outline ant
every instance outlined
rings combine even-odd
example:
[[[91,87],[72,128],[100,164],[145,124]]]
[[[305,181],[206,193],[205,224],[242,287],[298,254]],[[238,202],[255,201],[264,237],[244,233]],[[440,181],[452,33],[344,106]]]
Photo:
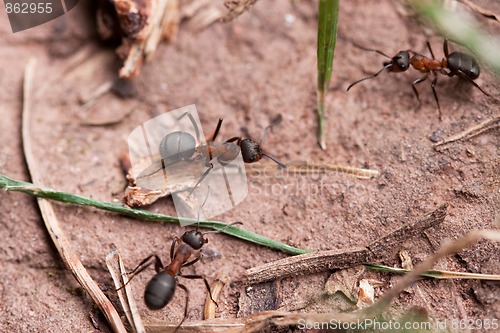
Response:
[[[485,95],[490,97],[474,80],[478,78],[480,73],[480,68],[476,59],[472,56],[468,54],[460,52],[456,52],[449,53],[448,48],[448,39],[444,39],[443,48],[445,57],[440,61],[436,59],[429,42],[426,43],[432,57],[432,59],[416,52],[408,50],[399,52],[392,58],[379,50],[369,49],[359,46],[361,49],[376,52],[392,60],[383,63],[384,67],[376,73],[368,77],[363,78],[349,85],[347,91],[355,85],[365,80],[373,78],[377,76],[385,70],[397,73],[406,71],[411,67],[426,75],[412,82],[412,87],[420,106],[421,102],[419,96],[416,85],[421,83],[428,79],[431,73],[435,76],[431,83],[433,94],[437,104],[439,117],[440,121],[442,119],[440,105],[435,87],[438,77],[438,73],[451,77],[456,76],[468,81],[477,88]],[[409,53],[414,53],[411,57]]]
[[[165,307],[173,298],[176,287],[180,288],[186,292],[186,301],[185,305],[184,316],[176,331],[182,324],[187,316],[189,296],[189,292],[186,286],[178,282],[178,277],[182,277],[188,279],[202,279],[208,291],[213,302],[217,305],[217,303],[213,300],[210,287],[205,277],[198,275],[182,275],[181,269],[194,264],[200,260],[202,256],[202,248],[209,240],[204,236],[210,233],[217,233],[222,232],[227,228],[236,224],[243,224],[240,222],[235,222],[230,224],[219,230],[202,233],[198,230],[200,212],[198,214],[198,224],[195,230],[186,231],[180,238],[174,237],[170,250],[170,265],[164,266],[159,256],[154,253],[142,260],[135,269],[127,274],[131,275],[126,284],[119,288],[120,290],[127,284],[138,274],[154,263],[156,273],[148,283],[145,290],[144,297],[146,306],[151,310],[159,310]],[[209,196],[210,188],[208,188],[207,196],[199,210],[201,211]]]
[[[212,160],[216,160],[217,163],[223,167],[228,166],[241,152],[244,163],[254,163],[260,161],[264,156],[272,160],[281,168],[286,168],[286,165],[282,163],[275,157],[262,150],[261,146],[269,129],[281,120],[281,116],[269,126],[265,128],[263,138],[259,144],[249,138],[242,138],[238,136],[233,137],[221,143],[214,142],[218,135],[222,125],[223,119],[219,118],[216,128],[212,136],[205,145],[196,145],[200,141],[200,132],[193,116],[188,111],[179,118],[180,119],[185,116],[189,118],[195,130],[196,138],[190,133],[183,131],[176,131],[168,134],[160,141],[159,150],[161,158],[161,167],[156,169],[155,173],[163,169],[165,179],[166,175],[165,168],[180,161],[192,161],[193,156],[198,153],[201,158],[205,160],[205,166],[207,167],[190,193],[192,193],[207,176],[214,167]],[[138,178],[150,176],[151,172],[147,174],[141,174]],[[165,165],[168,160],[169,164]]]
[[[243,159],[245,163],[253,163],[259,161],[264,155],[278,164],[282,168],[287,167],[274,157],[262,150],[260,146],[263,143],[264,137],[259,144],[248,138],[234,137],[222,143],[214,143],[222,124],[223,119],[220,117],[215,130],[211,138],[206,145],[196,146],[196,139],[200,140],[200,133],[195,121],[191,113],[185,113],[181,118],[187,115],[190,119],[196,132],[197,138],[195,139],[190,133],[182,131],[178,131],[170,133],[163,138],[160,143],[160,154],[163,160],[168,160],[172,162],[189,159],[197,152],[209,157],[209,160],[216,158],[221,165],[226,165],[233,161],[241,151]],[[268,129],[275,124],[272,124],[263,131],[266,133]]]

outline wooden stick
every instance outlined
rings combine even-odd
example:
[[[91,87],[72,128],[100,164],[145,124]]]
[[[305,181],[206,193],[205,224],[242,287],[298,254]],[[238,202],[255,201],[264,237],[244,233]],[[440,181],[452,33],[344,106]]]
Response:
[[[103,312],[114,332],[125,333],[127,332],[116,310],[111,303],[90,276],[81,262],[78,255],[72,250],[72,246],[61,228],[53,207],[50,201],[44,199],[36,198],[47,230],[66,267],[70,270],[81,285],[89,294]],[[30,132],[30,125],[32,101],[31,91],[34,72],[36,65],[36,59],[31,58],[26,67],[23,88],[22,134],[24,152],[27,164],[33,183],[43,187],[43,181],[32,152]]]
[[[342,269],[355,266],[364,263],[369,263],[377,259],[387,256],[395,250],[397,250],[397,244],[403,241],[419,234],[426,229],[442,223],[446,215],[447,204],[441,206],[434,211],[419,218],[416,222],[409,224],[403,226],[375,241],[366,247],[355,248],[348,251],[330,250],[289,257],[258,266],[247,270],[241,282],[246,285],[259,283],[271,280],[278,279],[294,275],[316,273],[333,269]]]
[[[438,147],[461,139],[467,137],[471,138],[480,134],[486,131],[500,126],[500,124],[496,124],[500,119],[500,115],[498,115],[493,118],[484,121],[477,125],[471,127],[463,131],[449,137],[435,144],[434,143],[434,147]]]

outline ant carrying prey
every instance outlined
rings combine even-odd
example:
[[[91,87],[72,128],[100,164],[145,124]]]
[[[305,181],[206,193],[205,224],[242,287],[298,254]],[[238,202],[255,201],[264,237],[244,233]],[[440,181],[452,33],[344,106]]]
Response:
[[[194,129],[194,134],[184,131],[175,131],[164,136],[159,143],[159,154],[160,160],[155,161],[151,166],[145,169],[138,175],[136,182],[139,186],[153,190],[160,190],[169,184],[169,175],[173,175],[175,170],[181,168],[187,171],[192,170],[191,173],[196,176],[197,181],[191,192],[199,186],[212,170],[229,166],[240,154],[244,163],[254,163],[260,161],[264,156],[272,160],[281,168],[287,167],[276,158],[264,151],[261,147],[266,133],[277,121],[265,128],[263,138],[259,144],[249,138],[243,138],[237,135],[221,143],[215,142],[222,126],[223,118],[219,119],[213,135],[203,144],[200,130],[191,112],[186,112],[177,119],[188,117]],[[200,167],[205,170],[198,171]]]
[[[241,224],[241,222],[237,222],[230,224],[219,230],[202,233],[198,231],[199,223],[198,217],[198,224],[195,230],[186,231],[180,238],[175,237],[170,248],[170,265],[164,266],[159,256],[154,253],[142,260],[135,269],[128,273],[130,276],[128,283],[138,274],[154,263],[156,273],[146,286],[144,296],[144,300],[147,307],[151,310],[159,310],[165,307],[173,298],[176,287],[180,288],[186,292],[186,299],[183,319],[177,328],[179,328],[187,316],[189,297],[189,291],[185,285],[178,283],[178,276],[188,279],[202,279],[208,291],[213,302],[217,304],[213,299],[209,285],[205,277],[198,275],[186,275],[182,274],[181,269],[185,267],[193,265],[201,259],[202,255],[201,249],[209,240],[204,236],[210,233],[218,233],[223,231],[227,228],[236,224]],[[209,187],[205,200],[200,209],[201,210],[206,202],[210,192]],[[120,289],[125,286],[124,284]]]
[[[201,176],[192,191],[206,178],[208,174],[215,167],[211,161],[214,160],[223,167],[234,161],[241,151],[243,162],[248,164],[260,161],[264,156],[272,160],[281,168],[286,168],[286,165],[282,163],[276,158],[266,152],[261,148],[268,130],[281,121],[281,115],[270,125],[264,129],[264,133],[260,143],[257,143],[250,138],[242,138],[238,136],[233,137],[221,143],[216,143],[214,142],[220,130],[223,119],[220,117],[212,138],[208,141],[206,146],[199,146],[198,150],[205,158],[205,165],[207,168]],[[167,139],[168,136],[163,139]],[[160,145],[161,150],[162,145]]]
[[[443,49],[445,57],[440,61],[435,59],[430,43],[427,41],[427,46],[431,54],[432,58],[427,57],[416,52],[408,50],[398,52],[394,57],[390,57],[381,51],[357,46],[365,50],[376,52],[392,60],[383,63],[384,67],[376,73],[368,77],[366,77],[352,83],[347,89],[347,91],[360,82],[376,77],[385,70],[397,73],[406,71],[411,67],[425,75],[412,83],[412,87],[418,101],[420,107],[421,103],[416,85],[427,80],[431,72],[434,76],[431,85],[434,97],[436,101],[440,120],[442,119],[440,105],[435,87],[438,77],[438,73],[445,75],[449,77],[457,76],[469,82],[481,91],[484,95],[489,96],[474,80],[478,78],[480,73],[480,68],[476,59],[472,56],[468,54],[460,52],[455,52],[449,53],[448,48],[448,40],[444,39]]]
[[[245,163],[253,163],[258,161],[265,156],[277,163],[282,168],[287,167],[274,157],[263,151],[261,147],[263,140],[258,144],[251,139],[236,136],[221,143],[214,143],[220,130],[223,119],[219,118],[215,131],[210,140],[207,140],[207,144],[196,146],[196,140],[200,141],[200,135],[198,127],[191,113],[187,112],[181,117],[188,116],[194,127],[198,138],[194,138],[189,132],[177,131],[169,134],[164,137],[160,143],[160,154],[163,160],[172,162],[189,159],[197,152],[207,156],[209,160],[216,159],[223,165],[227,164],[236,158],[240,150]],[[265,134],[269,128],[276,124],[272,124],[264,129]],[[277,123],[281,118],[274,122]]]

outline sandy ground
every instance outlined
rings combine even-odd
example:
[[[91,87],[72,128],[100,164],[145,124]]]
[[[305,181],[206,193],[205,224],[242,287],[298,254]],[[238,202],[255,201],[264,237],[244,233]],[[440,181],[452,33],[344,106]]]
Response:
[[[260,1],[251,11],[230,24],[216,24],[198,33],[183,23],[176,44],[161,45],[153,61],[145,65],[136,83],[137,97],[124,100],[108,94],[89,110],[80,108],[79,98],[93,92],[99,85],[115,77],[119,64],[110,48],[98,44],[94,26],[81,5],[67,15],[45,25],[12,35],[4,10],[0,15],[0,96],[1,104],[0,141],[0,172],[16,179],[29,180],[21,146],[21,94],[23,69],[31,56],[38,60],[34,81],[37,87],[49,82],[35,107],[32,125],[35,157],[48,187],[109,201],[120,198],[126,183],[117,158],[127,147],[127,135],[139,124],[164,112],[195,103],[206,133],[212,130],[220,116],[225,119],[221,136],[226,138],[241,134],[242,125],[257,137],[274,116],[281,114],[285,120],[268,135],[264,148],[283,161],[304,160],[378,169],[382,175],[372,180],[360,180],[339,173],[320,176],[250,177],[248,198],[236,208],[215,219],[228,222],[242,221],[247,229],[288,244],[309,250],[346,249],[364,245],[446,202],[449,206],[446,222],[421,237],[401,244],[416,264],[435,251],[444,242],[458,238],[473,229],[498,228],[499,194],[498,161],[499,132],[493,130],[435,151],[432,139],[441,139],[498,115],[500,82],[486,69],[476,82],[494,96],[489,98],[473,87],[448,78],[441,79],[437,88],[443,110],[443,121],[438,121],[435,102],[428,82],[420,86],[422,106],[418,111],[410,83],[420,75],[412,71],[398,75],[385,73],[346,92],[348,84],[378,70],[385,58],[353,47],[353,42],[391,54],[409,48],[425,52],[425,41],[430,40],[437,58],[442,56],[442,39],[405,14],[404,8],[389,1],[348,1],[341,3],[339,31],[332,82],[328,96],[327,149],[324,153],[316,143],[315,85],[316,81],[316,5],[303,1],[295,8],[287,1]],[[94,305],[62,263],[43,225],[35,199],[25,194],[0,192],[0,233],[1,237],[0,324],[1,332],[89,332],[94,330],[90,317]],[[172,238],[184,231],[177,226],[148,223],[92,209],[54,203],[56,211],[75,250],[93,277],[107,289],[111,282],[103,257],[115,246],[120,250],[126,264],[131,268],[154,250],[166,259]],[[393,307],[401,312],[415,306],[425,307],[432,319],[500,319],[500,287],[499,283],[461,280],[422,280],[402,294]],[[257,287],[271,292],[273,302],[251,301],[259,293],[228,286],[219,300],[219,316],[229,318],[265,309],[332,311],[332,303],[317,301],[325,292],[325,284],[332,272],[285,279]],[[203,275],[212,280],[221,270],[235,277],[248,268],[287,256],[282,253],[218,234],[210,235],[206,250],[212,254],[185,271]],[[438,269],[495,274],[500,273],[500,244],[483,241],[438,263]],[[181,321],[184,301],[180,292],[163,311],[149,312],[141,300],[144,286],[153,274],[152,269],[136,278],[133,284],[142,314],[175,323]],[[199,281],[186,281],[191,293],[188,320],[201,320],[205,289]],[[386,273],[366,272],[363,276],[381,281],[377,297],[399,279]],[[173,215],[172,200],[162,200],[150,209]],[[87,59],[60,76],[77,54],[91,50]],[[87,120],[120,119],[116,124],[105,126],[85,126]],[[500,14],[500,2],[479,1],[485,7]],[[398,257],[390,256],[382,264],[401,266]],[[486,26],[498,36],[500,28],[491,22]]]

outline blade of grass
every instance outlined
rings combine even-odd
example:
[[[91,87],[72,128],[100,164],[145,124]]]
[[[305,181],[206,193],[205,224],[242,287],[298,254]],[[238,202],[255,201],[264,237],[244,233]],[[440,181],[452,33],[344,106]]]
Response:
[[[467,279],[490,280],[500,280],[500,275],[484,274],[480,274],[464,272],[458,272],[439,270],[429,270],[419,275],[423,276],[438,279],[453,279],[451,278],[460,279]],[[411,272],[411,270],[380,265],[364,264],[366,268],[374,270],[385,271],[393,273],[403,274]]]
[[[138,219],[168,223],[179,223],[180,220],[197,224],[197,220],[186,218],[170,216],[139,209],[133,209],[120,203],[100,201],[82,196],[46,188],[38,187],[31,183],[12,179],[0,174],[0,187],[8,191],[14,191],[21,192],[33,195],[39,198],[44,198],[65,203],[87,206],[91,206],[103,210],[113,212]],[[237,238],[278,250],[294,255],[309,253],[309,251],[293,247],[260,235],[250,231],[233,226],[229,226],[225,223],[217,221],[199,221],[199,227],[215,230],[225,229],[221,232]]]
[[[318,124],[318,141],[322,149],[326,150],[326,144],[324,134],[325,97],[326,93],[328,89],[332,71],[334,53],[336,42],[338,20],[339,0],[320,0],[319,4],[317,56],[318,71],[317,100]]]

